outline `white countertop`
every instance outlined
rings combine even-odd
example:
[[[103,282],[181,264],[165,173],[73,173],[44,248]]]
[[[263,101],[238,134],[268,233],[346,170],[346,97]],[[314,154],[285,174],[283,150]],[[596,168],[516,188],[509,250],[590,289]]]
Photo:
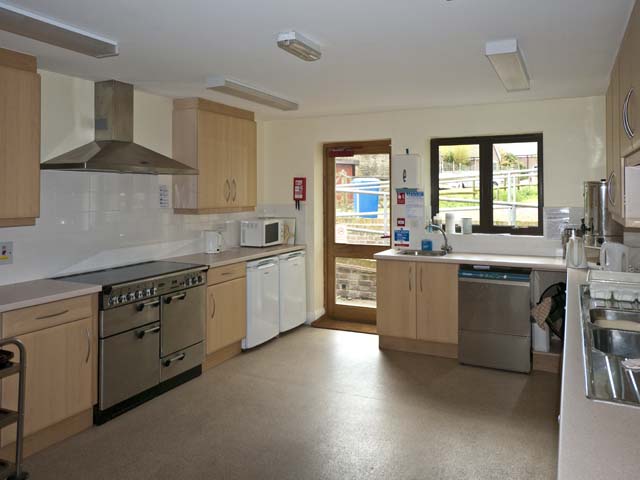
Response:
[[[277,246],[261,248],[245,247],[237,247],[226,250],[216,254],[212,254],[200,253],[164,259],[168,261],[202,264],[212,267],[218,267],[236,263],[249,261],[267,257],[296,251],[305,250],[305,245],[279,245]]]
[[[567,304],[563,364],[558,467],[558,480],[619,479],[640,478],[640,408],[593,401],[586,398],[579,298],[579,285],[586,282],[586,270],[568,269]]]
[[[0,313],[66,299],[95,293],[101,291],[102,287],[97,285],[90,285],[60,280],[46,279],[32,281],[0,286]]]
[[[467,264],[477,264],[498,266],[530,268],[541,270],[566,271],[565,260],[561,257],[526,256],[514,255],[485,254],[481,253],[463,253],[453,252],[444,256],[416,256],[402,255],[395,249],[391,249],[375,254],[374,258],[381,260],[390,260],[413,261],[446,263]]]

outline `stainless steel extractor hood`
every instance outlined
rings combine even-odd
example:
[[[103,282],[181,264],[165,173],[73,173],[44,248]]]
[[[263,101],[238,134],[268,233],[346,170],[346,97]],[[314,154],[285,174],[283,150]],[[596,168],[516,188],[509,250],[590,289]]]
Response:
[[[193,175],[199,172],[195,169],[133,142],[133,85],[112,80],[95,82],[95,141],[70,151],[41,164],[42,170],[57,170],[148,174]]]

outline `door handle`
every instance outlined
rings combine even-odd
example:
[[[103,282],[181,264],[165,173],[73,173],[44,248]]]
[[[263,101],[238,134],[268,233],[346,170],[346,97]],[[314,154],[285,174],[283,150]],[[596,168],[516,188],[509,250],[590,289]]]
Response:
[[[147,302],[138,304],[136,307],[137,311],[143,311],[145,307],[159,306],[160,305],[160,301],[159,300],[155,300],[153,301]]]
[[[412,291],[412,267],[410,267],[409,272],[409,291]]]
[[[136,336],[140,339],[145,338],[143,337],[147,334],[151,334],[160,332],[160,326],[156,326],[145,330],[138,331],[136,332]]]
[[[232,177],[232,181],[233,189],[232,188],[233,194],[232,201],[236,202],[237,192],[237,186],[236,179]]]
[[[183,360],[186,356],[186,354],[185,353],[181,353],[169,359],[168,359],[163,362],[164,366],[167,367],[171,366],[174,362]]]
[[[85,363],[88,363],[91,355],[91,335],[89,329],[90,328],[85,328],[85,330],[87,341],[87,353],[85,361]]]
[[[170,304],[173,300],[184,300],[186,297],[186,292],[182,292],[182,293],[174,295],[169,297],[165,297],[164,299],[164,303],[166,304]]]
[[[423,281],[422,266],[420,266],[419,274],[420,278],[420,291],[422,294],[423,290]]]
[[[211,313],[210,318],[214,318],[216,310],[216,302],[215,297],[212,293],[210,296],[212,308],[210,309],[212,310]]]

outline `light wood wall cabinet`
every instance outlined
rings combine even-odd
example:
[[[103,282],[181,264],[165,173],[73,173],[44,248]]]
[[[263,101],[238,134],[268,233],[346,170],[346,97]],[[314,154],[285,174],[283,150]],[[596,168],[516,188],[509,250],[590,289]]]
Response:
[[[17,336],[25,345],[27,356],[25,414],[25,436],[30,435],[91,409],[97,398],[97,297],[85,296],[5,313],[2,317],[2,337]],[[18,380],[14,377],[2,380],[2,408],[17,409]],[[2,429],[1,442],[3,447],[15,441],[15,425]]]
[[[0,227],[34,225],[39,214],[40,202],[40,77],[36,71],[36,57],[0,49]]]
[[[206,338],[206,353],[210,355],[222,349],[240,341],[246,336],[246,282],[245,263],[211,269],[208,274],[207,311]]]
[[[439,343],[458,344],[458,265],[452,264],[379,260],[377,264],[377,329],[378,335]]]
[[[206,100],[197,98],[175,100],[173,116],[173,158],[200,171],[197,176],[179,175],[173,177],[174,207],[176,213],[211,213],[255,210],[257,198],[257,139],[256,126],[253,113]]]
[[[630,17],[626,31],[610,76],[610,82],[606,96],[606,105],[607,177],[609,189],[607,202],[609,210],[616,221],[627,227],[640,227],[640,218],[629,218],[625,211],[625,172],[624,168],[627,156],[640,148],[640,60],[640,2],[637,2]]]

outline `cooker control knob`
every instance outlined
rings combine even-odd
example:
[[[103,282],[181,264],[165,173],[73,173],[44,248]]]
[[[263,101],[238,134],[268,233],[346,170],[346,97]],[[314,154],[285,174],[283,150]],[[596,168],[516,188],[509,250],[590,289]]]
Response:
[[[125,303],[127,300],[127,296],[124,294],[123,294],[119,296],[119,302],[121,303]]]
[[[202,275],[198,275],[197,279],[198,283],[202,283],[203,281],[203,277]]]
[[[158,292],[158,288],[157,287],[153,287],[152,291],[155,296]]]
[[[136,293],[136,298],[138,299],[142,299],[144,296],[144,292],[142,290],[138,290]]]
[[[147,288],[145,291],[146,296],[151,296],[152,294],[152,290],[151,288]]]
[[[131,301],[135,300],[135,297],[136,299],[135,293],[131,292],[129,292],[127,296],[128,300]]]

